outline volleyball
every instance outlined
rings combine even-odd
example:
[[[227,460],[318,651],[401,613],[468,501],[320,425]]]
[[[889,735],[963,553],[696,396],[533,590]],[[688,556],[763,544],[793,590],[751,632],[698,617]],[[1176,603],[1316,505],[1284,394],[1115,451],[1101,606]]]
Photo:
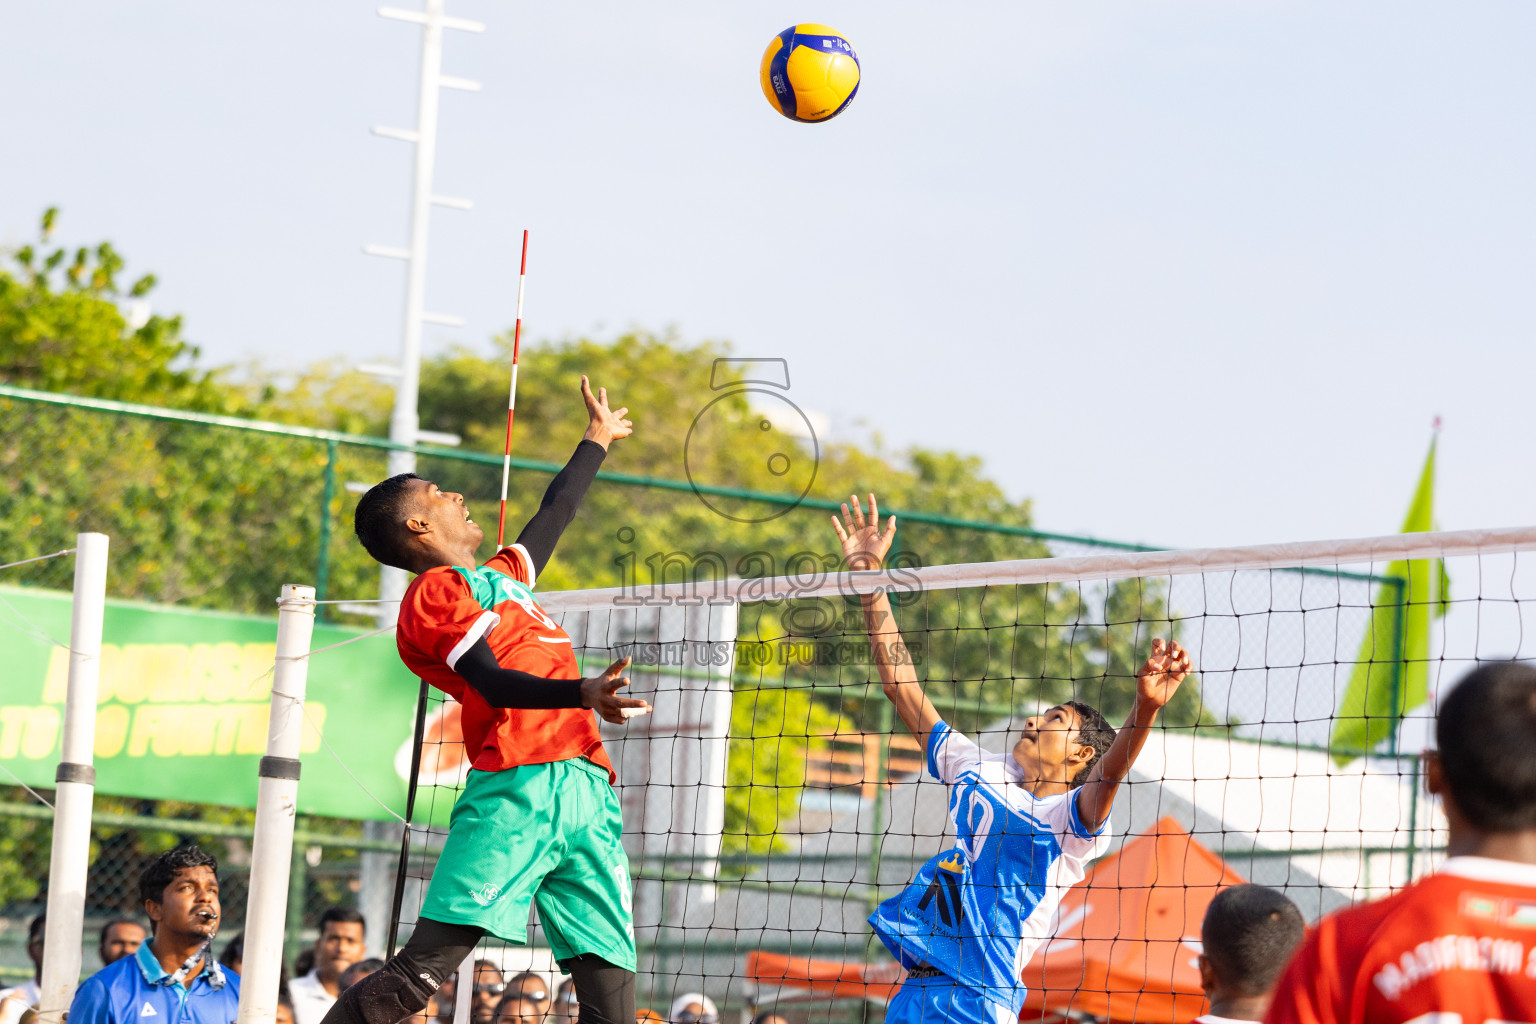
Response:
[[[860,65],[856,52],[845,36],[828,26],[814,23],[793,25],[774,37],[763,55],[760,71],[763,93],[774,109],[787,118],[806,123],[824,122],[840,114],[856,96],[860,80]]]

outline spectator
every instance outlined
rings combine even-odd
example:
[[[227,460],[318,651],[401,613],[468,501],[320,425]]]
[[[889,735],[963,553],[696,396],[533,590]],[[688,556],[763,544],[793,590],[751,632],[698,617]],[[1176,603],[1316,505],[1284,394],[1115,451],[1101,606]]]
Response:
[[[103,967],[108,966],[120,959],[136,952],[147,936],[147,932],[142,924],[132,918],[118,918],[105,923],[100,934],[98,952]]]
[[[1244,883],[1220,891],[1208,906],[1201,928],[1202,953],[1197,960],[1203,989],[1209,1001],[1208,1013],[1197,1019],[1197,1024],[1229,1024],[1264,1020],[1276,979],[1306,932],[1303,917],[1295,904],[1278,890]]]
[[[243,973],[243,930],[227,943],[219,958],[219,963],[238,975]]]
[[[293,1001],[296,1024],[320,1024],[328,1010],[334,1005],[341,990],[340,977],[345,970],[364,956],[365,940],[364,917],[353,908],[331,907],[322,914],[319,925],[320,930],[314,948],[314,965],[312,970],[294,978],[289,987]]]
[[[672,1004],[668,1016],[669,1024],[719,1024],[719,1018],[716,1006],[708,997],[701,993],[689,993],[678,997]]]
[[[40,998],[40,988],[45,926],[45,915],[39,914],[30,921],[28,929],[27,953],[34,966],[34,976],[32,980],[21,985],[0,990],[0,1024],[19,1024],[25,1012],[37,1008]]]
[[[636,1012],[636,1024],[665,1024],[662,1017],[654,1010],[647,1008],[638,1008]]]
[[[576,993],[573,979],[567,977],[559,986],[551,1006],[550,1024],[576,1024],[579,1013],[579,1001]]]
[[[771,1010],[758,1013],[752,1019],[751,1024],[789,1024],[786,1018],[774,1011]]]
[[[227,943],[219,957],[219,963],[230,971],[243,976],[243,952],[244,934],[242,930]],[[279,962],[279,989],[282,999],[288,1000],[287,1005],[291,1015],[292,1003],[291,998],[288,994],[289,976],[286,964]]]
[[[280,987],[275,1015],[274,1024],[295,1024],[293,1013],[293,1006],[291,998],[285,985]]]
[[[168,851],[152,861],[139,880],[140,895],[154,935],[135,952],[98,972],[79,986],[69,1013],[70,1024],[137,1024],[146,1018],[159,1017],[157,1024],[227,1024],[237,1018],[240,979],[213,960],[210,947],[221,916],[216,859],[197,847],[188,845]]]
[[[342,991],[359,981],[382,969],[385,961],[375,958],[369,958],[353,963],[342,972],[339,983],[339,990]]]
[[[543,976],[534,971],[526,971],[518,974],[507,982],[508,994],[515,993],[536,1002],[541,1020],[547,1014],[550,1007],[550,999],[549,986]]]
[[[1399,1024],[1409,1021],[1448,1021],[1531,1020],[1536,1004],[1536,977],[1528,973],[1532,909],[1536,904],[1536,699],[1536,667],[1516,662],[1482,664],[1458,682],[1441,703],[1436,724],[1437,751],[1426,751],[1423,760],[1427,789],[1440,799],[1447,826],[1447,858],[1434,873],[1384,899],[1335,912],[1317,923],[1283,973],[1265,1019],[1272,1024]]]
[[[292,977],[303,977],[313,971],[316,957],[314,947],[310,946],[303,949],[295,956],[292,973]]]
[[[515,990],[509,990],[499,1002],[495,1011],[494,1024],[543,1024],[544,1016],[535,1000],[520,994]]]
[[[470,1017],[472,1024],[493,1024],[497,1005],[506,988],[501,971],[492,961],[482,959],[475,962],[475,984],[472,996]]]

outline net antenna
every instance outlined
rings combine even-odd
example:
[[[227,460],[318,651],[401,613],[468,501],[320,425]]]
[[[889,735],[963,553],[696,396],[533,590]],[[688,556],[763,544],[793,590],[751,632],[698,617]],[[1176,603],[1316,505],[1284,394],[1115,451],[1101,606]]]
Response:
[[[510,469],[511,450],[517,383],[521,328],[523,312],[529,232],[526,228],[523,233],[514,334],[514,344],[511,365],[505,446],[500,496],[500,508],[497,537],[497,548],[504,546],[504,540]]]

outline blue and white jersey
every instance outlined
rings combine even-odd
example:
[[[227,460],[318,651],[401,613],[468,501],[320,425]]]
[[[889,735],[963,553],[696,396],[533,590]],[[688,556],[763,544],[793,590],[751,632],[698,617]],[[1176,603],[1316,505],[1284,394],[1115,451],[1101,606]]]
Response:
[[[957,846],[929,860],[901,894],[882,903],[869,920],[872,928],[903,966],[929,965],[1016,1014],[1022,1009],[1027,990],[1021,972],[1048,934],[1062,895],[1084,876],[1088,863],[1103,853],[1110,842],[1103,829],[1090,833],[1079,818],[1075,791],[1038,799],[1021,785],[1022,771],[1010,755],[989,754],[941,721],[930,734],[927,749],[928,772],[949,786],[948,810],[956,828]]]

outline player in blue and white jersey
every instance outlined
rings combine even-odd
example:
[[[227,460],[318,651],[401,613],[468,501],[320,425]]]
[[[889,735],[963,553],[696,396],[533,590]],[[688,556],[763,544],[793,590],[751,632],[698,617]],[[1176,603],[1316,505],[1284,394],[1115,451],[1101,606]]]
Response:
[[[957,845],[928,861],[901,894],[882,903],[869,920],[874,931],[909,974],[887,1008],[886,1024],[1016,1024],[1027,990],[1021,979],[1023,968],[1047,939],[1059,900],[1109,844],[1104,831],[1117,790],[1146,741],[1157,715],[1190,671],[1190,657],[1177,643],[1153,640],[1151,655],[1138,673],[1136,698],[1130,715],[1118,734],[1093,707],[1072,700],[1026,720],[1022,736],[1008,755],[987,753],[944,722],[921,688],[885,593],[863,596],[866,624],[884,692],[912,733],[925,746],[928,771],[949,787],[949,814],[955,825]],[[833,521],[851,569],[879,569],[895,535],[894,515],[881,531],[873,494],[867,520],[856,495]]]

